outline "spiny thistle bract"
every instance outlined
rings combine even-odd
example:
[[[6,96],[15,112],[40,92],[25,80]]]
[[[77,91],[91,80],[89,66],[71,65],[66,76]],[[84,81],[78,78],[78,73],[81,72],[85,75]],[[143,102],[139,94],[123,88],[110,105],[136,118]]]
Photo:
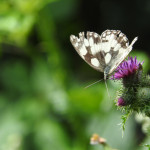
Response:
[[[129,57],[127,58],[129,59],[123,62],[119,65],[111,79],[118,80],[122,80],[122,88],[119,92],[118,96],[117,97],[117,105],[121,110],[125,110],[126,114],[132,112],[132,111],[141,112],[141,113],[146,115],[146,116],[150,117],[150,76],[144,75],[142,66],[143,62],[139,62],[135,56],[135,58]]]

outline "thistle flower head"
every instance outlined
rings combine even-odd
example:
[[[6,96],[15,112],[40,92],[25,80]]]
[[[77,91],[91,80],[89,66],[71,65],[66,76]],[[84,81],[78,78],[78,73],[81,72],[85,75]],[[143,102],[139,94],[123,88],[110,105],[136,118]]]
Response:
[[[135,73],[140,67],[141,64],[142,66],[143,62],[141,62],[137,61],[136,56],[134,57],[136,58],[128,57],[128,60],[123,62],[118,66],[114,75],[113,74],[113,79],[115,79],[119,80],[119,79],[127,77]]]
[[[117,102],[117,106],[125,106],[126,105],[124,99],[121,97],[120,97]]]

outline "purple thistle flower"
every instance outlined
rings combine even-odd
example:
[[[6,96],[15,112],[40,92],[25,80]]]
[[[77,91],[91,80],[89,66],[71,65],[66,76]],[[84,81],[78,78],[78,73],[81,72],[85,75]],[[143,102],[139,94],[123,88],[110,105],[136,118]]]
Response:
[[[120,80],[118,79],[124,78],[131,75],[132,74],[134,74],[139,68],[141,64],[142,66],[143,62],[141,62],[137,61],[136,56],[134,57],[136,58],[128,57],[128,60],[123,62],[117,67],[116,71],[112,77],[114,77],[110,79],[115,79]]]
[[[117,106],[125,106],[126,105],[124,99],[121,97],[118,99]]]

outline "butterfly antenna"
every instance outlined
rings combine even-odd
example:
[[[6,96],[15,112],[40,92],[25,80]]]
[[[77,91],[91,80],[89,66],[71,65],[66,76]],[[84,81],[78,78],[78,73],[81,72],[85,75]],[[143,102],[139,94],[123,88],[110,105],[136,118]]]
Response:
[[[106,80],[107,82],[107,76],[108,75],[104,74],[104,78],[105,84],[109,98],[110,99],[111,99],[110,96],[107,84]]]
[[[101,79],[85,87],[85,89],[99,82],[103,80],[104,79]]]

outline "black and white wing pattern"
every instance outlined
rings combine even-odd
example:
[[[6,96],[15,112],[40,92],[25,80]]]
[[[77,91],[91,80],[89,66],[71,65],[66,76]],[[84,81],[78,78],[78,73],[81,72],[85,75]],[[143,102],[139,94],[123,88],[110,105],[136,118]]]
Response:
[[[85,38],[84,33],[85,32],[80,32],[79,34],[79,38],[73,35],[70,36],[70,40],[75,49],[78,53],[90,66],[99,71],[103,72],[103,65],[104,64],[100,65],[100,62],[102,63],[103,58],[102,56],[101,61],[99,61],[98,56],[97,56],[99,53],[101,43],[101,39],[100,35],[96,34],[98,33],[92,32],[87,32],[87,38]]]
[[[72,44],[80,56],[92,67],[97,70],[101,72],[104,72],[105,79],[107,75],[112,73],[127,56],[130,52],[132,49],[133,44],[136,42],[137,38],[138,37],[134,38],[134,39],[130,45],[129,46],[129,42],[125,34],[124,34],[119,30],[106,30],[100,35],[94,32],[87,32],[86,38],[84,35],[84,32],[80,32],[79,34],[79,38],[73,35],[70,36],[70,40]]]

